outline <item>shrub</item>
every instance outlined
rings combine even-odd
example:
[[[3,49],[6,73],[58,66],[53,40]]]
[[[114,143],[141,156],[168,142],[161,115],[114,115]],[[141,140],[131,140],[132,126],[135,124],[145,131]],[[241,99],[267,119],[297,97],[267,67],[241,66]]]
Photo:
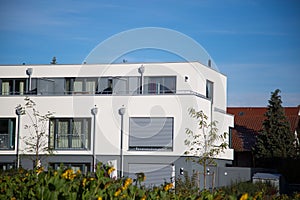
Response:
[[[232,200],[249,200],[272,199],[285,200],[290,198],[285,195],[277,196],[273,195],[274,188],[265,184],[239,183],[235,184],[230,187],[225,187],[212,192],[207,190],[199,191],[196,182],[195,174],[191,179],[186,175],[184,180],[178,179],[176,183],[176,190],[173,189],[173,183],[166,183],[158,187],[147,188],[139,184],[147,178],[143,174],[139,173],[134,181],[127,177],[120,179],[111,179],[109,176],[114,169],[108,166],[104,166],[99,163],[95,174],[83,174],[79,171],[75,171],[62,167],[58,170],[52,170],[46,171],[42,168],[38,168],[34,170],[26,170],[22,169],[6,171],[0,174],[0,199],[21,200],[25,199],[64,200],[88,199],[97,200],[111,199],[112,200],[119,199],[130,200],[128,199],[147,200],[157,199],[188,200],[221,200],[225,199]],[[300,194],[295,194],[289,199],[300,199]]]

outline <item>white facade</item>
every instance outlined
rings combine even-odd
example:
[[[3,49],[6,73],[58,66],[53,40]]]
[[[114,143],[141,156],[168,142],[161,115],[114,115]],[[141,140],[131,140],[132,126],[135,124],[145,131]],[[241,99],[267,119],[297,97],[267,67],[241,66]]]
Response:
[[[189,128],[196,131],[197,126],[187,112],[192,107],[198,110],[202,110],[210,119],[218,121],[218,128],[220,133],[229,132],[229,127],[233,127],[233,116],[226,114],[227,100],[227,80],[225,76],[211,68],[196,62],[182,63],[163,63],[109,64],[61,65],[36,65],[0,66],[1,93],[0,98],[0,104],[1,108],[0,119],[15,119],[14,140],[17,141],[18,123],[15,107],[19,104],[24,104],[24,97],[28,96],[36,102],[38,110],[43,114],[49,111],[54,112],[55,123],[60,127],[61,119],[87,119],[88,137],[83,148],[69,148],[63,144],[63,148],[54,147],[54,161],[56,156],[86,156],[90,158],[95,154],[98,160],[105,159],[110,160],[109,155],[119,160],[121,143],[121,129],[123,125],[123,154],[125,161],[128,156],[170,157],[174,160],[183,157],[187,147],[183,144],[186,137],[185,129]],[[133,144],[143,143],[143,140],[130,139],[133,129],[134,120],[140,121],[153,119],[162,120],[169,119],[172,128],[170,137],[162,139],[170,142],[166,148],[151,146],[151,142],[159,141],[160,136],[152,140],[145,138],[145,147],[132,147]],[[16,156],[16,147],[6,148],[0,144],[0,158],[6,156]],[[227,149],[224,154],[220,155],[218,159],[233,160],[233,149]],[[20,127],[20,138],[29,131],[23,128],[26,123],[26,116],[21,116]],[[122,126],[119,108],[125,108]],[[104,88],[111,84],[113,91],[103,92]],[[129,169],[130,162],[123,162],[124,170]],[[24,149],[24,143],[21,138],[19,152]],[[96,106],[98,111],[95,116],[90,112]],[[25,71],[32,68],[32,73],[30,77]],[[52,134],[60,134],[58,129]],[[144,73],[140,72],[143,65]],[[95,133],[95,142],[92,141]],[[0,159],[1,163],[6,159]],[[166,132],[170,131],[166,127]],[[4,135],[0,139],[4,140]],[[96,118],[96,124],[93,123]],[[51,131],[49,126],[47,130]],[[144,137],[152,137],[148,135]]]

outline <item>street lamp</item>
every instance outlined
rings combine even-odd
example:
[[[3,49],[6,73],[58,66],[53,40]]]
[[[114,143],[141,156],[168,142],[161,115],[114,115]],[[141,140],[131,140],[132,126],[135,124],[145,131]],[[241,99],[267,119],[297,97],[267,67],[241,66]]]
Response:
[[[20,159],[19,150],[19,146],[20,130],[20,122],[21,116],[23,112],[21,107],[17,107],[15,111],[16,113],[17,116],[18,114],[18,124],[17,139],[16,152],[17,164],[17,168],[19,168],[20,164]]]
[[[96,170],[96,159],[95,150],[95,146],[96,130],[96,116],[98,112],[98,109],[95,104],[95,107],[91,109],[91,112],[94,117],[93,133],[93,162],[92,167],[93,165],[92,171],[95,172]]]
[[[120,145],[120,178],[123,177],[123,172],[124,168],[123,163],[124,158],[123,151],[123,121],[124,121],[123,119],[126,109],[123,107],[119,109],[119,113],[121,116],[121,130]]]
[[[140,83],[141,87],[141,94],[145,93],[144,92],[144,85],[143,87],[144,83],[143,77],[144,79],[143,75],[145,71],[145,68],[142,64],[141,67],[138,68],[138,71],[141,75],[141,79]]]
[[[26,73],[29,77],[29,84],[28,89],[30,93],[31,90],[31,76],[33,72],[33,69],[32,68],[28,68],[26,71]]]

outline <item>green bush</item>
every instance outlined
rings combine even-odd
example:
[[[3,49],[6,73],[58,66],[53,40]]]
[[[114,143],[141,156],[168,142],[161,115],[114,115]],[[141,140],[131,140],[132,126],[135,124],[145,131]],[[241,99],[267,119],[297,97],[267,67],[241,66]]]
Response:
[[[275,187],[269,183],[265,183],[257,182],[259,183],[245,182],[238,182],[240,183],[235,183],[230,186],[220,188],[227,194],[233,194],[239,197],[246,193],[247,193],[251,196],[254,196],[258,194],[258,193],[262,193],[267,196],[276,196],[277,192],[278,192],[276,187]]]
[[[33,170],[27,170],[21,169],[2,172],[0,178],[0,199],[16,200],[31,199],[56,200],[54,199],[65,200],[87,199],[91,200],[122,199],[129,200],[134,199],[141,200],[168,199],[177,200],[181,199],[188,200],[220,200],[224,199],[233,200],[239,200],[280,199],[289,199],[286,195],[278,196],[272,195],[272,187],[263,184],[241,183],[235,184],[230,187],[225,187],[211,192],[207,190],[199,191],[195,178],[188,178],[188,176],[183,180],[177,180],[176,190],[173,189],[172,183],[166,183],[158,187],[146,188],[141,184],[145,179],[144,173],[137,174],[137,178],[133,180],[130,178],[112,179],[108,176],[114,169],[108,166],[104,166],[99,163],[95,174],[83,174],[79,171],[75,172],[71,169],[66,169],[62,167],[58,170],[50,170],[46,172],[41,168]],[[300,194],[295,194],[291,199],[300,199]]]

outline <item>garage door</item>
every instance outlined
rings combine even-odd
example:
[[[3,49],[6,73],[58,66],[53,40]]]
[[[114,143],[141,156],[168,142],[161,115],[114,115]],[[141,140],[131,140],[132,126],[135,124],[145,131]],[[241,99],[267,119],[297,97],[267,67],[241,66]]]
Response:
[[[172,166],[168,164],[139,164],[135,163],[133,164],[129,164],[129,169],[130,177],[134,179],[136,179],[136,175],[134,174],[142,172],[145,174],[146,178],[145,182],[142,183],[142,185],[149,186],[154,186],[154,185],[158,186],[165,183],[166,182],[171,182],[172,170]]]

